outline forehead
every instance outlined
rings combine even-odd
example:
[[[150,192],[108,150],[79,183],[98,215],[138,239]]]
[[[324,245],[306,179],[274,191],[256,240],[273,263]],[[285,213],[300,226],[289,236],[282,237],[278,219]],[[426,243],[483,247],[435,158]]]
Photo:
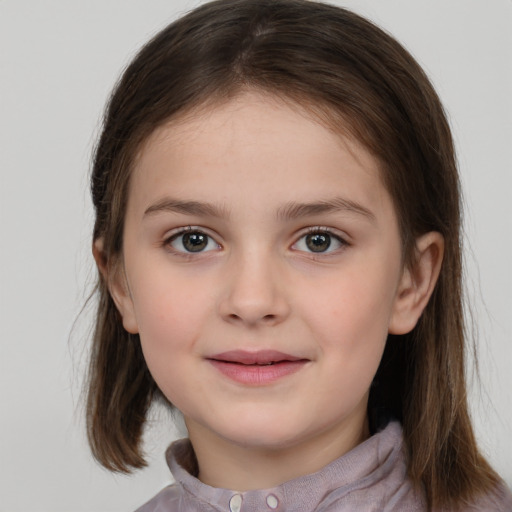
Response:
[[[246,93],[219,104],[212,104],[174,119],[156,130],[141,147],[132,176],[131,193],[152,195],[172,185],[175,193],[185,192],[192,187],[195,194],[208,195],[214,186],[217,199],[228,200],[247,186],[253,187],[254,192],[264,190],[268,198],[274,197],[282,202],[288,200],[308,200],[311,194],[332,195],[334,187],[372,203],[378,200],[384,192],[377,160],[342,127],[337,132],[322,122],[307,108],[283,99],[257,93]],[[146,202],[153,198],[145,197]]]

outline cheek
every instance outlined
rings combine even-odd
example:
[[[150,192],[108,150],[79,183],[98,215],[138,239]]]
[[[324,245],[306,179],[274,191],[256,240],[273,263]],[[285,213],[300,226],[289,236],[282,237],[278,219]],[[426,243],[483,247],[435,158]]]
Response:
[[[321,356],[327,361],[334,393],[342,388],[354,394],[354,399],[363,395],[368,389],[380,362],[387,338],[390,318],[394,303],[394,299],[399,270],[397,265],[383,267],[384,263],[378,262],[371,265],[365,265],[340,274],[337,279],[331,279],[327,286],[308,287],[309,308],[305,301],[303,305],[304,316],[307,320],[309,330],[316,338]]]
[[[207,297],[203,294],[195,292],[177,279],[152,279],[146,273],[144,279],[134,284],[133,289],[133,299],[143,353],[149,368],[159,386],[167,389],[166,381],[179,371],[183,355],[193,353],[196,342],[199,338],[208,313]]]
[[[189,379],[190,370],[187,365],[194,350],[195,343],[199,336],[198,329],[200,322],[194,309],[186,307],[187,301],[180,300],[166,293],[159,298],[155,298],[145,303],[143,310],[139,310],[141,317],[141,322],[139,332],[143,354],[149,370],[158,387],[168,400],[182,411],[186,411],[189,393],[200,393],[193,389],[198,385],[199,379]]]
[[[341,343],[349,348],[353,345],[371,344],[373,340],[378,341],[387,338],[389,322],[393,308],[396,285],[396,279],[387,277],[384,272],[373,272],[368,269],[359,273],[346,274],[337,279],[330,279],[328,286],[308,287],[308,293],[303,295],[308,297],[309,307],[305,307],[313,331],[323,333],[323,337],[335,344]]]

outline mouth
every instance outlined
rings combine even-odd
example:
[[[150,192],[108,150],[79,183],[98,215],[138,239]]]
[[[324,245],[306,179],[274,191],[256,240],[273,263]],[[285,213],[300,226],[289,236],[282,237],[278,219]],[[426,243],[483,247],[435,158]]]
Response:
[[[264,350],[255,352],[251,352],[240,350],[235,350],[216,354],[206,359],[226,377],[238,383],[250,385],[263,385],[272,383],[296,372],[303,368],[310,360],[303,358],[272,350]]]

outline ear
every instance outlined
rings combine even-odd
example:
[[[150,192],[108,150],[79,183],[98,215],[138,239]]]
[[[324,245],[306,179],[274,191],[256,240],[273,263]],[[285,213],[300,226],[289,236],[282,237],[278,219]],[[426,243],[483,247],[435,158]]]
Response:
[[[440,272],[444,250],[444,238],[439,232],[430,232],[423,235],[416,240],[415,259],[411,267],[405,267],[398,287],[389,327],[389,334],[405,334],[413,330],[432,294]]]
[[[93,255],[98,269],[107,285],[110,294],[121,316],[125,330],[132,334],[136,334],[139,332],[133,302],[128,285],[124,268],[122,264],[112,264],[108,262],[103,247],[103,239],[94,240],[93,247]]]

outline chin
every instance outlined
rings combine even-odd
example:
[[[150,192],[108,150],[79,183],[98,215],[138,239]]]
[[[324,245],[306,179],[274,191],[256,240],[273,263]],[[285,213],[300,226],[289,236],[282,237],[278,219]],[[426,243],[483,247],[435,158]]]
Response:
[[[285,424],[279,420],[273,420],[262,424],[261,421],[240,424],[235,428],[223,429],[223,433],[218,433],[227,441],[245,448],[249,448],[257,450],[276,450],[289,448],[294,446],[305,440],[309,437],[308,433],[303,431],[298,432],[296,428],[297,422],[293,425]]]

